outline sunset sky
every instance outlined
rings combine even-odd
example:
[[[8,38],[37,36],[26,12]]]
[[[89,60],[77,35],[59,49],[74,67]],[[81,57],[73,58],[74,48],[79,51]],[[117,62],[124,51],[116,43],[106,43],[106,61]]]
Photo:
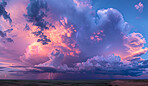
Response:
[[[148,52],[147,54],[148,46],[147,42],[148,38],[148,9],[148,0],[0,0],[0,79],[25,79],[29,80],[36,79],[66,79],[70,80],[91,79],[148,79]]]

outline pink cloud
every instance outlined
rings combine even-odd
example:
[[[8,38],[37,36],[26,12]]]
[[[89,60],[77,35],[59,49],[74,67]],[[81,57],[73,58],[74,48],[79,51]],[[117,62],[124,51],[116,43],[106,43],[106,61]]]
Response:
[[[34,65],[38,64],[43,63],[49,60],[48,55],[49,51],[47,47],[42,45],[43,44],[35,42],[33,43],[27,47],[26,52],[26,54],[25,52],[23,56],[20,56],[21,61],[28,64],[33,65]]]
[[[135,5],[135,7],[141,14],[143,11],[144,5],[140,2],[138,3],[140,4]]]
[[[50,10],[46,13],[47,17],[40,14],[36,13],[36,9],[32,9],[35,3],[40,4],[35,0],[29,5],[27,10],[26,8],[29,1],[25,1],[15,0],[19,2],[14,3],[13,0],[9,2],[10,5],[6,8],[10,14],[13,21],[12,26],[10,25],[2,19],[1,19],[0,23],[3,31],[11,28],[15,29],[7,36],[9,37],[13,37],[14,43],[0,43],[0,61],[5,58],[5,61],[8,60],[8,63],[12,62],[12,64],[16,62],[14,60],[20,61],[19,63],[33,66],[50,67],[58,68],[64,70],[75,70],[75,67],[81,70],[82,69],[92,69],[99,68],[105,70],[113,70],[115,69],[121,72],[120,68],[124,70],[124,66],[125,64],[127,69],[130,68],[130,65],[125,63],[127,60],[136,58],[146,53],[148,49],[143,47],[146,42],[141,33],[132,33],[129,35],[127,35],[127,31],[129,28],[128,23],[124,21],[122,14],[118,10],[111,8],[102,10],[98,10],[96,15],[100,17],[95,19],[91,14],[90,7],[91,7],[90,3],[86,2],[83,0],[72,0],[74,1],[66,0],[61,1],[60,0],[58,4],[55,0],[47,0],[47,4],[50,6]],[[137,10],[143,11],[143,5],[141,2],[135,6]],[[34,18],[33,22],[28,22],[26,17],[22,15],[27,14],[29,11],[28,18],[30,19]],[[39,36],[35,36],[32,32],[41,32],[41,28],[43,33]],[[42,39],[42,43],[48,39],[44,39],[47,38],[52,41],[45,45],[40,42]],[[27,24],[30,30],[24,31],[25,25]],[[46,30],[43,30],[42,24],[47,27]],[[37,17],[42,18],[40,22]],[[43,7],[41,6],[37,11],[38,11]],[[47,22],[51,24],[46,25]],[[39,16],[33,16],[37,14]],[[18,35],[15,38],[14,35]],[[124,65],[120,66],[120,63]],[[37,25],[41,23],[41,25]],[[38,41],[36,40],[41,39]],[[118,65],[115,64],[119,63]]]
[[[77,6],[78,8],[82,8],[85,7],[83,8],[89,7],[87,8],[92,8],[92,5],[90,3],[91,0],[73,0],[73,1]]]
[[[146,43],[146,41],[144,37],[143,39],[143,35],[139,33],[131,33],[131,34],[124,38],[124,45],[125,45],[127,49],[127,53],[125,54],[124,59],[128,59],[143,55],[144,54],[147,52],[148,48],[143,48],[145,43]]]

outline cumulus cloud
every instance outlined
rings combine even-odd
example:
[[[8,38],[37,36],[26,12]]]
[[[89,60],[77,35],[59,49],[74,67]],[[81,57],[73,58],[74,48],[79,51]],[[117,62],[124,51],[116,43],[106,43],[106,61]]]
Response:
[[[26,53],[22,56],[20,58],[23,62],[35,65],[41,63],[42,63],[48,60],[49,58],[48,57],[48,53],[49,53],[47,49],[46,50],[46,46],[45,48],[41,43],[36,42],[31,45],[29,46],[28,47],[26,50]]]
[[[105,70],[109,70],[113,68],[115,71],[115,68],[118,68],[113,66],[120,66],[121,62],[120,63],[121,60],[119,56],[110,55],[112,56],[110,56],[105,57],[103,56],[94,56],[94,57],[87,60],[86,62],[78,63],[76,65],[79,69],[80,70],[85,70],[83,69],[87,70],[85,69],[92,70],[98,68],[99,71],[99,67]],[[117,64],[114,64],[115,63]]]
[[[61,72],[66,73],[85,73],[98,74],[121,75],[126,75],[137,76],[142,74],[147,64],[147,61],[139,57],[147,52],[147,48],[143,47],[146,42],[143,36],[139,33],[129,33],[130,28],[128,24],[124,19],[123,15],[117,10],[112,8],[96,10],[93,9],[90,0],[63,0],[65,1],[57,0],[29,0],[27,1],[18,1],[17,3],[21,4],[20,8],[24,9],[22,10],[16,11],[16,7],[15,3],[12,5],[14,9],[15,13],[10,10],[13,8],[8,8],[8,13],[9,11],[17,16],[12,16],[14,27],[12,25],[13,29],[0,30],[0,36],[5,37],[9,33],[13,38],[13,35],[17,35],[11,41],[10,37],[7,37],[7,41],[11,42],[14,41],[14,44],[6,45],[2,45],[3,49],[10,50],[14,50],[18,52],[16,59],[20,58],[23,64],[27,65],[23,71],[20,70],[20,72],[43,73],[52,72],[57,73]],[[7,29],[7,24],[2,26]]]
[[[42,64],[37,65],[39,66],[52,67],[56,67],[60,66],[62,61],[64,58],[64,54],[62,54],[61,55],[60,50],[56,49],[57,50],[53,50],[53,51],[50,55],[49,53],[50,60]]]
[[[134,61],[136,62],[134,63],[123,61],[120,60],[122,59],[118,56],[111,55],[109,56],[96,56],[92,58],[87,60],[86,62],[78,63],[76,64],[76,68],[77,66],[79,71],[80,70],[82,72],[87,72],[85,73],[89,72],[90,73],[95,72],[97,74],[101,73],[115,75],[113,74],[122,75],[127,75],[136,76],[141,75],[144,70],[143,69],[139,69],[141,68],[137,66],[140,66],[137,64],[141,62]]]
[[[47,1],[49,11],[48,12],[52,14],[49,17],[47,16],[47,19],[45,20],[52,19],[54,15],[56,20],[48,21],[55,25],[55,28],[50,28],[45,31],[47,32],[43,32],[46,36],[48,38],[52,41],[50,43],[45,46],[44,46],[40,44],[36,45],[36,47],[43,47],[39,51],[35,49],[35,52],[31,52],[31,48],[28,48],[28,49],[25,54],[21,59],[26,62],[33,64],[40,67],[53,67],[69,71],[74,71],[78,69],[80,71],[85,70],[83,71],[88,71],[90,70],[95,72],[106,71],[118,72],[119,75],[122,70],[115,69],[119,67],[122,69],[130,73],[129,69],[133,69],[132,73],[134,70],[139,65],[135,66],[134,67],[132,61],[136,61],[139,62],[144,61],[139,57],[147,52],[147,48],[143,49],[144,45],[146,42],[142,35],[139,33],[132,33],[128,36],[128,32],[130,28],[127,22],[125,22],[123,17],[121,13],[115,9],[111,8],[100,10],[97,11],[97,15],[92,15],[91,12],[92,9],[86,5],[81,5],[77,1],[71,2],[73,1],[69,1],[69,3],[74,3],[70,6],[68,4],[64,4],[64,2],[58,2],[62,4],[57,7],[55,7],[55,2],[51,0],[52,1]],[[45,55],[46,56],[42,55],[44,49],[49,49],[45,51],[44,50]],[[58,10],[64,10],[62,11],[57,14]],[[62,12],[66,9],[69,10],[66,12]],[[71,15],[71,13],[75,13],[75,16]],[[72,51],[74,50],[79,50],[76,52]],[[72,62],[71,58],[75,58]],[[66,8],[66,7],[71,7],[71,9]],[[37,60],[41,58],[42,56],[42,60]],[[138,71],[137,71],[136,75],[140,72]],[[83,8],[87,8],[88,10],[83,9]],[[62,27],[63,31],[60,31]],[[30,47],[35,44],[33,44],[28,47]],[[119,65],[114,65],[114,64],[118,64]],[[47,13],[45,14],[47,15],[49,14]],[[67,40],[67,42],[65,41],[63,40]],[[78,21],[79,19],[79,22],[75,22]],[[67,32],[62,32],[65,31]],[[94,70],[97,69],[99,70]],[[142,72],[141,70],[140,73]],[[123,74],[124,75],[125,71]]]
[[[146,70],[143,68],[146,68],[147,64],[147,61],[141,61],[139,60],[140,58],[133,59],[129,61],[121,61],[121,58],[118,56],[110,55],[108,56],[95,56],[89,59],[88,58],[86,62],[76,63],[74,67],[69,67],[65,64],[66,65],[61,65],[57,67],[50,65],[47,62],[43,64],[38,65],[34,67],[30,67],[16,66],[17,67],[13,66],[12,65],[12,69],[13,67],[18,68],[22,68],[25,70],[21,71],[9,71],[12,72],[16,72],[31,73],[31,74],[37,73],[41,74],[39,73],[63,73],[70,74],[68,73],[76,74],[74,73],[79,74],[88,74],[86,73],[93,74],[97,74],[114,75],[123,75],[130,76],[128,75],[133,76],[139,76],[143,74]]]
[[[140,56],[146,53],[148,49],[148,48],[143,48],[145,43],[146,43],[145,37],[144,39],[142,35],[143,34],[137,33],[132,33],[123,39],[125,39],[124,43],[125,41],[124,45],[128,48],[127,51],[129,54],[130,55],[126,54],[128,55],[124,58],[128,58],[127,59],[131,57],[135,57]]]
[[[125,35],[129,28],[127,22],[125,22],[121,13],[116,10],[112,8],[108,8],[110,9],[99,10],[97,11],[97,15],[96,15],[99,19],[95,21],[98,22],[97,26],[95,27],[90,28],[88,27],[90,30],[86,30],[86,28],[83,28],[79,30],[77,37],[78,42],[80,46],[80,47],[85,54],[85,55],[92,56],[98,55],[102,55],[106,53],[108,53],[112,54],[113,52],[115,53],[119,51],[120,53],[123,43],[123,39],[124,33]],[[91,37],[98,37],[98,41],[91,40],[90,41]]]

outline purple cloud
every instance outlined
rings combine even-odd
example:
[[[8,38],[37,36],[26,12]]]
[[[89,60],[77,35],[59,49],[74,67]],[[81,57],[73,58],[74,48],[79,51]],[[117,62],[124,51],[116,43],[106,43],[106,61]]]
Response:
[[[16,0],[16,3],[10,1],[11,6],[8,5],[7,9],[12,15],[11,17],[13,21],[12,26],[3,21],[4,20],[0,21],[2,27],[0,30],[0,40],[6,40],[14,43],[4,43],[0,42],[0,60],[4,59],[9,61],[8,62],[13,62],[13,66],[7,66],[12,68],[11,75],[14,75],[19,72],[24,73],[32,73],[36,74],[45,73],[71,73],[75,74],[79,73],[94,74],[123,75],[138,76],[146,72],[147,60],[141,58],[140,56],[146,53],[148,48],[144,47],[146,41],[142,35],[143,34],[132,32],[134,33],[129,33],[130,27],[128,23],[124,19],[122,14],[117,10],[113,8],[102,9],[95,11],[92,7],[89,1],[84,2],[84,0],[63,0],[65,1],[57,0],[38,0],[18,1]],[[19,69],[14,71],[13,68]],[[16,7],[20,4],[20,8]]]

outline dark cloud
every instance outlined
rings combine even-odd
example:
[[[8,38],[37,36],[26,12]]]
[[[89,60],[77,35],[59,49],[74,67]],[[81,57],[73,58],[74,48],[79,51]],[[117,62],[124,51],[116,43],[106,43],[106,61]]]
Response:
[[[28,24],[27,23],[24,29],[26,31],[30,30],[30,28]]]
[[[13,76],[20,76],[18,77],[25,76],[23,74],[13,73],[9,74]]]
[[[14,42],[12,38],[4,37],[3,37],[1,41],[4,43],[9,42],[7,43],[11,43]]]
[[[14,67],[10,66],[13,68],[23,68],[23,72],[22,70],[14,71],[8,71],[14,74],[16,73],[31,74],[49,73],[59,73],[63,74],[61,73],[68,74],[77,74],[75,75],[84,74],[90,74],[94,75],[92,74],[110,75],[117,75],[134,76],[138,76],[142,75],[145,70],[144,67],[147,65],[138,65],[139,62],[135,63],[137,62],[130,64],[126,64],[122,62],[118,61],[112,61],[114,60],[108,61],[113,58],[111,58],[107,60],[103,59],[105,60],[100,60],[100,61],[96,59],[96,56],[95,59],[93,57],[90,61],[88,58],[87,62],[83,62],[80,66],[80,64],[78,64],[73,68],[66,69],[61,67],[62,68],[47,67],[41,66],[37,67],[33,67],[19,66],[12,66]],[[106,56],[105,58],[107,59]]]
[[[9,21],[10,24],[12,21],[10,17],[10,14],[7,13],[5,9],[5,8],[7,4],[8,3],[4,0],[1,1],[3,2],[0,2],[0,16],[3,16],[4,19],[8,19]]]
[[[146,60],[144,61],[143,62],[144,65],[148,64],[148,60]]]
[[[6,33],[10,33],[14,30],[12,29],[6,29],[8,30],[4,31]]]
[[[0,30],[0,35],[1,37],[5,37],[6,35],[6,33]]]
[[[7,42],[14,42],[13,39],[9,38],[6,38]]]
[[[10,71],[9,72],[13,73],[11,74],[19,73],[28,74],[33,73],[31,74],[45,73],[61,73],[65,71],[63,71],[62,70],[50,67],[36,67],[22,66],[9,66],[12,68],[21,68],[25,69],[23,71],[21,70],[13,70],[13,69]],[[67,72],[65,72],[65,73],[66,73]]]
[[[8,32],[9,33],[10,33],[14,30],[12,29],[8,29],[5,31],[1,31],[0,29],[0,36],[2,37],[6,37]]]
[[[10,14],[7,13],[5,9],[5,8],[7,4],[8,3],[4,0],[1,1],[3,2],[0,2],[0,17],[3,16],[3,18],[7,20],[8,18],[10,25],[12,22],[12,21],[10,17]],[[6,38],[8,32],[9,33],[13,31],[13,29],[8,29],[5,31],[0,30],[0,35],[3,39],[4,38],[3,42],[12,42],[14,41],[10,38]]]
[[[7,33],[10,33],[14,30],[12,29],[8,29],[5,31],[1,31],[0,29],[0,36],[2,37],[1,40],[1,41],[5,43],[5,42],[9,42],[9,43],[13,42],[13,39],[12,38],[8,38],[7,35]]]
[[[42,31],[47,30],[45,29],[49,29],[50,28],[46,26],[48,25],[52,27],[54,27],[53,25],[43,19],[43,18],[47,16],[46,13],[48,10],[48,5],[46,1],[44,0],[30,0],[30,3],[28,5],[26,9],[27,9],[27,14],[25,15],[27,18],[28,22],[33,22],[33,25],[38,26],[38,29],[40,30],[33,32],[34,35],[39,37],[41,38],[36,41],[39,42],[40,42],[44,45],[48,44],[48,42],[51,42],[50,39],[47,38]],[[25,28],[28,29],[30,28],[28,26],[27,23]]]
[[[140,58],[138,58],[132,59],[128,62],[121,61],[121,58],[118,56],[110,55],[112,56],[96,56],[87,60],[86,62],[78,63],[73,67],[69,67],[66,65],[61,65],[57,67],[58,68],[48,66],[40,65],[32,67],[28,66],[11,66],[9,67],[16,68],[23,68],[23,72],[22,70],[14,71],[10,71],[8,72],[16,73],[20,72],[24,74],[32,74],[49,73],[55,73],[74,74],[78,75],[81,74],[93,74],[110,75],[118,75],[131,76],[135,76],[133,77],[139,76],[143,74],[143,72],[146,72],[145,67],[146,69],[148,65],[148,61],[146,60],[141,61]]]
[[[3,69],[7,67],[5,67],[0,67],[0,69]]]
[[[131,62],[127,63],[121,61],[120,58],[120,57],[112,55],[112,56],[105,57],[101,56],[102,57],[97,56],[87,60],[86,62],[78,63],[77,63],[76,67],[77,67],[79,68],[75,71],[79,71],[83,73],[90,73],[101,74],[116,75],[127,75],[134,76],[138,76],[142,75],[142,72],[146,70],[142,68],[139,67],[141,66],[145,66],[143,65],[138,65],[143,62],[138,62],[136,59],[133,63],[133,60],[131,64]]]
[[[0,67],[0,72],[6,71],[2,69],[6,68],[7,67]]]

